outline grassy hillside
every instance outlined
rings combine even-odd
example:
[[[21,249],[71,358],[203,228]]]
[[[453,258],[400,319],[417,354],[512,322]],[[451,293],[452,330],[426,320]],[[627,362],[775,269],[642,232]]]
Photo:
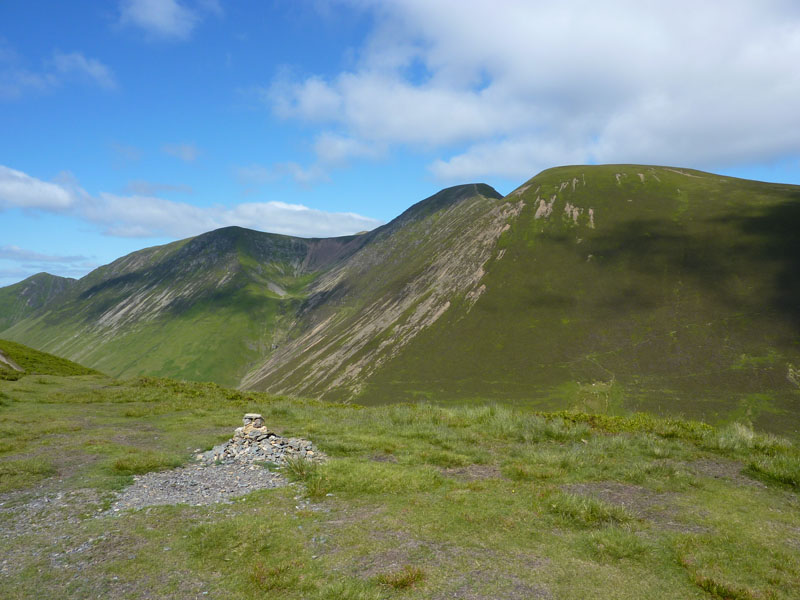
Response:
[[[58,376],[99,375],[98,372],[73,362],[47,353],[43,353],[18,343],[0,339],[0,379],[15,380],[27,374],[54,375]]]
[[[0,331],[5,329],[48,305],[53,299],[61,296],[78,282],[74,279],[55,276],[47,273],[39,273],[11,286],[0,288]]]
[[[534,598],[688,598],[787,599],[800,597],[799,536],[800,451],[792,442],[736,424],[717,429],[701,423],[639,415],[627,418],[571,413],[538,413],[527,407],[402,405],[369,407],[297,400],[162,379],[115,380],[40,376],[0,384],[0,597],[11,599],[34,598],[43,589],[60,598],[260,598],[271,596],[292,599],[462,598],[519,600]],[[275,431],[313,440],[331,459],[319,468],[297,463],[289,472],[299,485],[251,493],[231,504],[162,506],[108,514],[114,491],[125,489],[135,473],[168,468],[189,460],[193,451],[226,440],[248,411],[261,412]]]
[[[752,182],[688,170],[626,165],[589,167],[566,167],[544,171],[507,198],[524,200],[525,206],[499,239],[480,282],[486,288],[474,304],[467,296],[452,299],[449,310],[368,378],[357,400],[368,403],[423,399],[434,401],[499,400],[551,410],[568,407],[619,414],[640,410],[712,420],[749,419],[772,430],[797,431],[800,426],[800,376],[800,263],[800,187]]]
[[[475,293],[483,272],[482,266],[488,259],[509,218],[522,206],[518,203],[507,202],[490,186],[470,184],[446,189],[413,206],[389,224],[369,234],[366,243],[355,253],[309,286],[306,299],[292,328],[288,330],[286,343],[243,380],[243,386],[301,395],[348,397],[357,395],[365,378],[399,353],[416,335],[438,319],[456,298]]]
[[[40,310],[29,313],[2,334],[7,337],[80,362],[119,377],[145,373],[236,385],[251,364],[268,352],[280,338],[286,321],[292,319],[306,284],[329,265],[361,242],[358,236],[320,240],[308,240],[230,227],[178,242],[136,252],[93,271]]]
[[[800,187],[747,181],[684,169],[630,165],[560,167],[544,171],[504,198],[487,185],[452,186],[418,203],[390,223],[364,235],[310,240],[230,228],[131,254],[97,270],[54,295],[40,293],[1,335],[118,376],[145,374],[208,381],[278,393],[375,404],[403,401],[503,403],[547,410],[574,409],[618,415],[641,411],[700,419],[719,424],[741,419],[771,431],[790,433],[800,431],[800,237]],[[22,288],[0,290],[0,304],[21,296]]]

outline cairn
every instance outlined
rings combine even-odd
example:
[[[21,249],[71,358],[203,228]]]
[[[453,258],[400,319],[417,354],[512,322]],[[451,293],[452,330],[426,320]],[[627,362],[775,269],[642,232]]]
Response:
[[[244,415],[243,426],[235,429],[233,437],[228,441],[215,447],[204,453],[197,454],[196,458],[207,464],[220,464],[266,462],[280,465],[285,464],[288,458],[299,458],[318,462],[326,459],[323,454],[315,450],[311,441],[295,438],[284,438],[269,430],[265,425],[261,414],[249,413]]]

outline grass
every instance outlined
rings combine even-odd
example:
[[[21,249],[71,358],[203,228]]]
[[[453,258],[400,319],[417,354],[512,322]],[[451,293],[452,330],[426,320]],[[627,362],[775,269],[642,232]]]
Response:
[[[500,406],[397,405],[365,407],[287,398],[156,378],[122,381],[100,378],[42,376],[1,383],[0,429],[5,446],[0,457],[0,526],[10,534],[0,540],[0,553],[15,565],[0,580],[0,597],[25,598],[45,586],[62,598],[106,597],[116,589],[129,590],[129,596],[258,598],[273,594],[286,598],[375,600],[390,597],[558,597],[793,598],[800,595],[800,573],[794,559],[800,528],[795,477],[799,452],[794,442],[737,423],[717,428],[700,423],[640,415],[609,417],[577,412],[546,413]],[[208,506],[167,506],[91,518],[109,504],[109,491],[126,486],[133,474],[168,468],[191,459],[194,449],[206,448],[230,436],[244,412],[260,412],[281,435],[309,438],[331,458],[324,464],[295,460],[282,469],[297,485],[252,493],[232,503]],[[16,518],[35,519],[44,528],[18,530]],[[90,493],[97,499],[79,502],[67,499]],[[46,502],[31,499],[60,495],[66,500]]]
[[[425,573],[423,569],[413,566],[407,565],[398,570],[380,574],[376,578],[379,583],[385,586],[398,590],[403,590],[409,588],[422,581],[425,577]]]
[[[632,520],[632,516],[623,508],[594,498],[576,494],[557,492],[547,499],[548,510],[558,517],[567,526],[584,528],[608,524],[624,523]]]
[[[29,487],[47,477],[54,474],[56,471],[52,464],[47,459],[41,458],[26,458],[28,459],[6,460],[0,462],[0,492],[5,492],[16,489]]]
[[[91,375],[98,375],[98,372],[63,358],[35,350],[27,346],[7,340],[0,339],[0,350],[20,366],[26,374],[34,374],[64,376]],[[23,375],[18,372],[8,369],[0,362],[0,379],[17,380]]]

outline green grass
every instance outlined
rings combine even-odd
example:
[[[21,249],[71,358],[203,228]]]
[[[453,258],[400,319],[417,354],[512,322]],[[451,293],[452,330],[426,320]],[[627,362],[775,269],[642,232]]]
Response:
[[[56,471],[51,462],[44,458],[25,458],[14,460],[4,460],[0,462],[0,492],[5,492],[21,488],[28,487],[51,475],[53,475]]]
[[[420,598],[461,596],[523,598],[549,595],[553,597],[795,598],[800,594],[800,574],[794,560],[800,527],[794,478],[800,452],[793,442],[737,424],[715,428],[701,423],[644,416],[614,417],[575,412],[550,414],[500,406],[399,405],[366,407],[278,397],[158,378],[129,380],[42,376],[0,383],[5,404],[0,407],[2,507],[0,525],[9,532],[17,531],[11,507],[22,506],[41,495],[64,500],[34,503],[37,522],[58,523],[58,534],[46,526],[0,540],[0,553],[16,566],[0,582],[0,597],[28,598],[44,586],[62,598],[102,597],[126,588],[131,596],[204,596],[246,599],[275,595],[285,598]],[[292,460],[282,469],[297,485],[252,493],[228,505],[158,507],[95,518],[110,502],[109,492],[126,486],[132,475],[167,468],[189,460],[196,448],[204,449],[230,436],[244,412],[260,412],[281,435],[309,438],[331,458],[323,464]],[[68,499],[89,487],[97,497],[71,510]]]
[[[418,567],[406,565],[401,569],[394,571],[380,574],[376,580],[381,584],[397,590],[403,590],[412,586],[420,582],[425,578],[425,574],[424,570]]]
[[[20,373],[9,369],[0,362],[0,378],[10,380],[16,380],[24,374],[34,374],[65,376],[88,375],[98,375],[98,371],[93,370],[63,358],[48,354],[9,340],[0,339],[0,350],[15,362],[23,369],[24,373]]]
[[[624,523],[633,519],[625,509],[594,498],[576,494],[557,492],[546,500],[549,511],[560,519],[566,526],[577,527],[593,527],[608,524]]]

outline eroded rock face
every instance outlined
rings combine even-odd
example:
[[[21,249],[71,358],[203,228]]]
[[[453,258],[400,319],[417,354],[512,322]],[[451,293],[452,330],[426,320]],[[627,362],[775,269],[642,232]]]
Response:
[[[280,465],[286,463],[287,458],[296,458],[317,461],[321,461],[326,458],[323,454],[315,449],[312,442],[297,438],[283,438],[264,425],[264,420],[261,414],[253,413],[247,413],[243,419],[244,425],[235,429],[233,437],[228,441],[213,448],[207,452],[198,454],[197,459],[208,464],[224,463],[239,463],[268,462]]]

